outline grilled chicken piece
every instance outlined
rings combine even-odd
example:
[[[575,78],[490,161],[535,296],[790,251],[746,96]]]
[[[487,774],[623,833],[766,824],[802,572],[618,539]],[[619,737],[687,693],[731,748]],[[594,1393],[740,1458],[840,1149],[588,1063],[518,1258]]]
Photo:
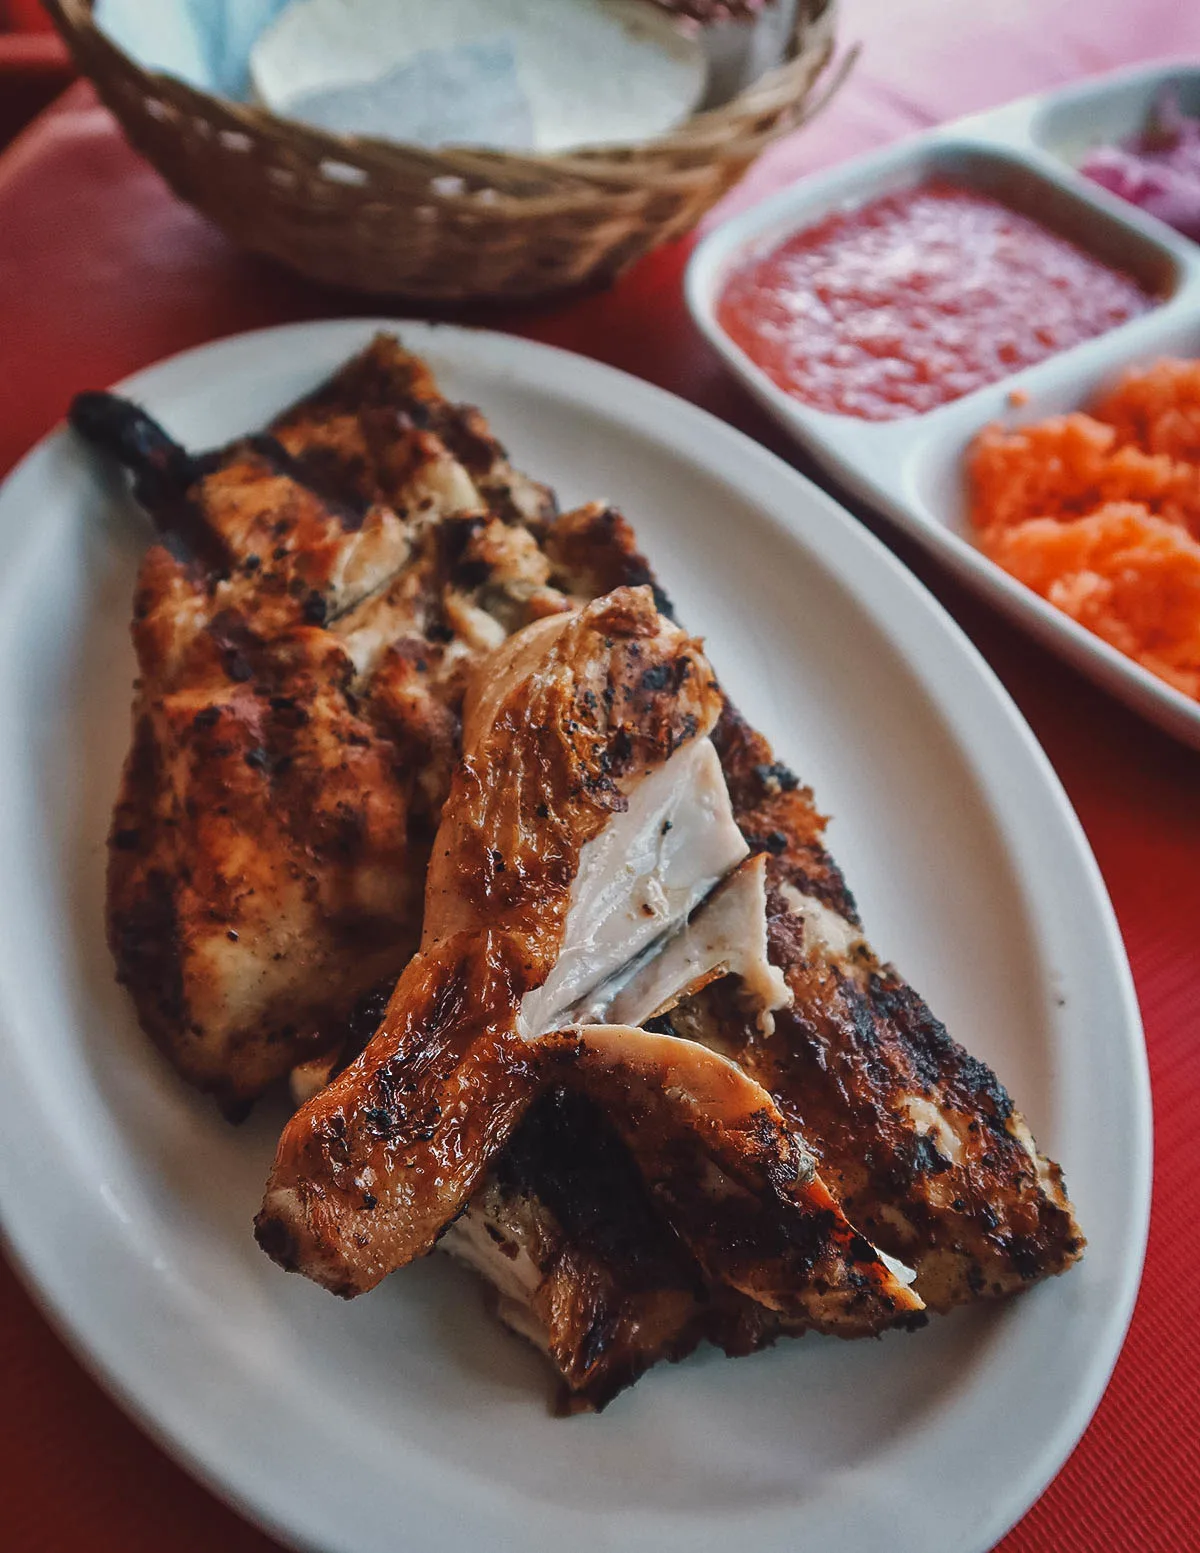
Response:
[[[133,742],[110,833],[109,934],[120,978],[132,990],[141,1022],[187,1077],[237,1115],[275,1079],[299,1066],[307,1073],[327,1071],[347,1033],[382,983],[389,988],[418,942],[427,853],[460,746],[459,711],[468,668],[518,624],[570,606],[538,545],[554,498],[513,470],[476,412],[445,403],[423,364],[384,338],[271,430],[215,454],[192,458],[141,412],[109,395],[80,395],[72,410],[75,428],[134,470],[136,494],[162,532],[139,573],[133,630],[139,670]]]
[[[660,611],[671,613],[625,520],[601,504],[556,518],[552,493],[514,471],[477,411],[446,403],[425,366],[385,336],[262,436],[192,459],[144,417],[106,396],[80,396],[74,423],[135,470],[135,490],[163,533],[142,569],[134,628],[140,671],[134,740],[110,838],[110,940],[143,1022],[185,1074],[236,1112],[286,1070],[304,1099],[365,1045],[417,935],[428,851],[460,752],[460,705],[471,667],[515,629],[624,585],[651,585]],[[770,871],[770,968],[756,949],[739,960],[717,920],[720,895],[627,983],[592,989],[569,1017],[653,1024],[732,1055],[803,1131],[835,1196],[878,1245],[918,1266],[918,1289],[933,1308],[1009,1292],[1071,1264],[1083,1248],[1056,1166],[1042,1159],[992,1073],[955,1046],[912,990],[864,946],[853,904],[823,844],[821,815],[764,743],[727,708],[713,736],[750,857],[724,891],[746,890],[748,868]],[[741,1353],[806,1324],[709,1281],[659,1203],[626,1140],[593,1097],[564,1081],[536,1101],[444,1243],[505,1288],[500,1311],[552,1354],[576,1407],[599,1405],[659,1357],[678,1357],[704,1338]]]
[[[992,1071],[957,1045],[895,968],[881,964],[867,945],[852,897],[823,843],[824,820],[792,772],[775,761],[770,745],[727,706],[713,735],[741,830],[769,879],[769,958],[787,983],[792,1001],[767,1020],[747,1002],[737,977],[710,978],[726,952],[700,915],[677,943],[698,979],[662,1018],[655,978],[678,988],[687,976],[667,970],[665,952],[607,1002],[602,988],[587,1014],[654,1023],[728,1055],[763,1084],[801,1135],[846,1214],[884,1254],[916,1268],[915,1291],[933,1311],[1013,1294],[1071,1267],[1085,1248],[1058,1167],[1038,1152],[1027,1126]],[[555,1124],[553,1107],[578,1103],[563,1090],[528,1116],[488,1183],[441,1243],[496,1284],[500,1317],[546,1350],[562,1377],[567,1410],[601,1406],[658,1358],[679,1358],[705,1339],[738,1354],[803,1329],[803,1322],[749,1304],[715,1300],[675,1250],[654,1258],[648,1249],[662,1229],[637,1193],[613,1185],[629,1179],[633,1161],[616,1164],[621,1142],[609,1127],[593,1161],[570,1137],[599,1135],[573,1115],[571,1129]]]
[[[820,841],[821,820],[793,775],[774,763],[770,745],[727,708],[714,737],[733,796],[736,817],[751,846],[768,848],[770,954],[793,994],[767,1033],[748,1020],[731,983],[713,983],[670,1013],[670,1028],[730,1056],[775,1096],[791,1123],[801,1131],[845,1211],[877,1245],[917,1270],[916,1289],[930,1309],[942,1311],[977,1298],[1006,1296],[1074,1264],[1084,1247],[1058,1167],[1039,1153],[1027,1125],[993,1072],[957,1044],[893,967],[880,963],[866,942],[853,900]]]
[[[711,1286],[697,1260],[655,1198],[626,1143],[601,1106],[585,1094],[559,1086],[537,1100],[466,1212],[449,1227],[439,1245],[488,1280],[497,1317],[544,1352],[560,1377],[559,1410],[567,1413],[599,1409],[657,1362],[682,1359],[706,1339],[733,1356],[755,1351],[784,1332],[803,1333],[804,1320],[788,1320],[723,1285]]]
[[[433,851],[422,950],[402,977],[381,1030],[361,1058],[294,1116],[284,1133],[258,1225],[259,1240],[275,1258],[345,1295],[362,1292],[433,1245],[467,1200],[541,1088],[558,1082],[600,1103],[635,1160],[652,1197],[709,1284],[824,1329],[872,1333],[921,1307],[842,1215],[768,1093],[726,1058],[688,1041],[619,1024],[557,1028],[574,1004],[607,981],[620,964],[676,930],[746,852],[708,735],[720,711],[721,697],[698,646],[660,616],[645,589],[620,589],[574,615],[536,623],[514,638],[478,676],[467,706],[464,752]]]
[[[318,497],[258,451],[243,445],[172,495],[227,559],[220,573],[162,545],[150,549],[139,576],[133,626],[140,676],[134,714],[134,740],[110,834],[109,932],[120,978],[133,990],[142,1022],[187,1077],[234,1109],[321,1045],[327,1022],[344,1020],[359,997],[394,970],[413,945],[420,895],[412,888],[407,791],[394,777],[399,757],[396,742],[365,717],[353,687],[353,667],[339,641],[319,623],[379,585],[408,555],[408,541],[395,514],[375,508],[352,530]]]
[[[726,1054],[774,1096],[847,1215],[882,1253],[916,1269],[915,1291],[932,1311],[1009,1295],[1071,1267],[1085,1248],[1058,1167],[1038,1152],[1025,1123],[991,1070],[957,1045],[894,968],[881,964],[866,943],[853,900],[823,844],[824,819],[790,770],[775,761],[770,746],[727,706],[713,734],[738,820],[758,866],[768,874],[769,955],[793,995],[767,1022],[747,1002],[736,978],[700,979],[654,1024]],[[678,1359],[706,1339],[737,1355],[804,1329],[803,1322],[752,1304],[715,1300],[632,1178],[633,1162],[610,1127],[561,1089],[531,1112],[467,1214],[453,1225],[441,1244],[495,1284],[499,1317],[546,1352],[561,1376],[565,1411],[600,1407],[658,1359]],[[721,934],[705,930],[702,912],[678,943],[689,964],[722,963]],[[617,993],[641,998],[625,1008],[631,1017],[643,1015],[657,984],[643,974]],[[665,954],[647,967],[671,986],[687,978],[664,967]]]
[[[537,1100],[466,1212],[449,1227],[439,1245],[487,1279],[498,1318],[545,1353],[561,1379],[561,1411],[602,1407],[658,1360],[683,1358],[706,1336],[715,1311],[740,1305],[772,1322],[768,1311],[734,1295],[714,1298],[699,1265],[656,1202],[622,1138],[599,1105],[581,1093],[559,1087]]]
[[[284,1135],[260,1233],[297,1248],[286,1256],[345,1292],[356,1292],[429,1247],[476,1183],[501,1118],[502,1097],[509,1093],[514,1123],[528,1102],[532,1050],[522,1037],[555,1027],[550,1005],[540,1029],[522,1028],[564,949],[564,931],[576,874],[589,886],[594,870],[581,866],[581,848],[602,836],[611,817],[628,818],[630,794],[658,783],[672,758],[688,760],[720,713],[720,698],[699,651],[680,630],[663,624],[647,597],[629,591],[580,613],[538,621],[504,648],[486,690],[467,707],[464,750],[430,863],[422,950],[405,971],[379,1034],[356,1063],[293,1119]],[[731,820],[726,828],[729,861],[721,855],[697,894],[685,889],[684,911],[746,851]],[[433,1149],[446,1157],[437,1170],[418,1170],[410,1153],[429,1154],[425,1138],[411,1139],[408,1153],[396,1147],[411,1129],[433,1133]],[[473,1064],[478,1070],[453,1107],[443,1090],[453,1076]],[[647,891],[646,930],[662,932],[668,923]],[[326,1180],[333,1146],[346,1187],[335,1194]],[[373,1252],[369,1269],[354,1239],[369,1227]],[[563,1012],[587,986],[569,982],[560,1001]],[[398,1193],[395,1204],[384,1197],[383,1177]],[[364,1189],[374,1202],[362,1210]]]

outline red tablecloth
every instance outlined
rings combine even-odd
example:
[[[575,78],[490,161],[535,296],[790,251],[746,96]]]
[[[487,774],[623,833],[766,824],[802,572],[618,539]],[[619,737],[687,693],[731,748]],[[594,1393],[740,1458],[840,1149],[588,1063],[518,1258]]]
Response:
[[[931,563],[890,539],[957,617],[1000,672],[1050,754],[1082,818],[1117,907],[1141,997],[1153,1072],[1157,1126],[1155,1210],[1144,1285],[1131,1333],[1110,1389],[1081,1445],[1041,1501],[1002,1545],[1005,1553],[1175,1553],[1200,1548],[1199,1285],[1189,1265],[1200,1211],[1200,1132],[1193,1115],[1200,1089],[1200,803],[1200,760],[1120,708],[950,583]],[[317,290],[236,252],[220,235],[172,198],[154,174],[131,154],[87,88],[77,87],[0,158],[0,472],[60,417],[74,388],[109,382],[166,354],[232,331],[276,321],[365,310],[355,299]],[[768,155],[733,200],[757,198],[796,175],[935,121],[1119,64],[1165,55],[1200,57],[1200,5],[1174,0],[901,0],[845,0],[845,35],[867,43],[861,66],[826,118]],[[0,1262],[0,1364],[4,1448],[0,1450],[0,1546],[10,1553],[212,1553],[263,1553],[273,1545],[176,1468],[99,1390],[52,1333],[11,1272]],[[645,376],[725,416],[781,450],[778,438],[720,371],[689,325],[680,298],[682,247],[648,259],[613,292],[549,310],[497,313],[475,318],[581,351]]]
[[[4,146],[28,121],[61,94],[76,74],[65,47],[56,35],[31,32],[3,32],[3,12],[0,9],[0,149]]]

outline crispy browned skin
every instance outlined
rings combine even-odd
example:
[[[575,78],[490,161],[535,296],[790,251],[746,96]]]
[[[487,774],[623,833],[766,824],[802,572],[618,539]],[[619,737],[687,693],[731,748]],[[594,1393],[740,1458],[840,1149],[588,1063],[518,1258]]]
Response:
[[[657,615],[647,589],[619,591],[577,614],[550,618],[530,628],[537,673],[530,682],[519,662],[510,680],[501,670],[489,681],[487,707],[472,707],[466,756],[455,775],[430,867],[422,948],[401,977],[382,1026],[362,1056],[293,1117],[284,1132],[257,1229],[270,1254],[344,1293],[360,1292],[431,1246],[466,1198],[532,1098],[533,1053],[516,1031],[521,998],[544,981],[558,954],[580,851],[622,804],[621,779],[664,762],[681,743],[713,726],[720,709],[720,696],[697,644]],[[656,690],[644,688],[647,668],[669,670]]]
[[[405,544],[394,515],[379,510],[349,533],[318,499],[251,451],[237,450],[187,494],[234,559],[227,576],[218,576],[158,545],[149,551],[139,577],[133,625],[139,668],[134,743],[110,833],[109,932],[120,978],[133,990],[142,1021],[188,1078],[231,1104],[250,1098],[320,1040],[325,1020],[340,1015],[411,946],[417,901],[408,878],[408,793],[395,779],[396,743],[361,714],[351,664],[336,637],[319,626],[331,598],[355,594],[382,574]]]
[[[478,412],[446,403],[424,364],[383,338],[261,438],[198,462],[172,448],[141,449],[140,494],[168,534],[144,564],[135,629],[141,675],[132,750],[110,840],[110,938],[142,1020],[186,1074],[234,1110],[302,1058],[338,1049],[350,1021],[371,1028],[372,990],[392,980],[415,940],[429,843],[460,751],[460,704],[468,667],[512,630],[581,598],[654,580],[626,521],[602,505],[554,519],[551,493],[514,471]],[[919,1266],[919,1289],[934,1309],[1012,1290],[1069,1265],[1082,1247],[1056,1167],[1023,1149],[1027,1134],[991,1072],[955,1047],[909,986],[862,947],[831,957],[778,889],[772,897],[772,949],[798,999],[765,1042],[739,1007],[734,986],[717,984],[672,1016],[680,1030],[737,1055],[802,1126],[826,1179],[877,1244]],[[532,1278],[522,1326],[550,1350],[578,1405],[597,1405],[658,1357],[677,1357],[705,1337],[739,1353],[797,1326],[730,1291],[717,1296],[655,1201],[618,1130],[580,1123],[591,1101],[562,1087],[536,1106],[446,1244],[469,1228]],[[770,853],[772,875],[857,923],[853,903],[823,845],[823,818],[764,743],[727,712],[717,734],[739,821],[754,846]],[[587,1146],[568,1150],[562,1107]]]
[[[785,970],[795,1005],[775,1013],[773,1033],[763,1036],[730,979],[707,988],[659,1024],[730,1055],[777,1099],[849,1217],[875,1245],[917,1269],[916,1290],[932,1310],[1010,1295],[1070,1267],[1085,1247],[1056,1165],[1038,1153],[1027,1128],[992,1071],[957,1045],[894,968],[879,963],[863,940],[855,904],[823,842],[824,819],[790,770],[775,761],[770,746],[727,706],[714,734],[739,824],[751,845],[769,856],[771,959]],[[619,1133],[561,1090],[528,1116],[467,1219],[453,1227],[446,1245],[503,1287],[507,1268],[519,1267],[522,1283],[497,1302],[500,1316],[545,1349],[561,1374],[565,1410],[600,1407],[658,1359],[679,1359],[705,1339],[737,1355],[807,1329],[804,1321],[743,1300],[717,1297],[676,1230],[668,1233]],[[858,930],[847,953],[830,953],[780,890],[785,885],[820,902]]]
[[[478,1185],[529,1104],[551,1083],[582,1090],[612,1118],[655,1201],[711,1286],[805,1323],[854,1334],[873,1333],[920,1308],[843,1216],[769,1094],[736,1065],[690,1041],[622,1026],[590,1026],[547,1035],[519,1028],[521,999],[544,982],[558,957],[582,852],[626,802],[624,794],[685,744],[708,735],[722,702],[699,646],[658,614],[649,588],[621,588],[576,613],[532,625],[483,669],[468,699],[464,758],[452,785],[430,868],[422,949],[401,978],[383,1025],[361,1058],[298,1112],[285,1129],[257,1228],[262,1245],[277,1259],[342,1294],[360,1293],[432,1246]]]
[[[232,649],[246,654],[253,681],[231,680],[222,664],[184,674],[169,691],[146,691],[139,706],[134,746],[114,816],[109,875],[109,932],[120,976],[134,991],[143,1023],[189,1079],[231,1103],[248,1098],[323,1042],[327,1020],[344,1020],[357,1000],[411,948],[417,904],[412,895],[405,791],[395,782],[396,746],[361,717],[351,695],[345,658],[322,631],[299,631],[289,639]]]
[[[443,1244],[484,1273],[494,1288],[497,1314],[547,1353],[563,1383],[563,1410],[602,1406],[659,1359],[684,1357],[704,1336],[703,1316],[715,1306],[700,1266],[656,1202],[620,1134],[599,1106],[582,1094],[558,1087],[536,1102],[464,1217],[454,1223]]]
[[[111,396],[81,395],[73,419],[90,439],[118,452],[137,474],[137,492],[165,534],[148,552],[138,580],[133,629],[139,669],[132,747],[110,832],[109,935],[119,977],[132,993],[141,1022],[183,1074],[235,1114],[297,1064],[331,1062],[365,1001],[394,980],[418,941],[427,854],[460,749],[460,704],[469,667],[521,625],[648,573],[623,523],[599,505],[560,519],[547,543],[553,495],[512,468],[478,411],[446,402],[423,363],[383,336],[318,392],[279,419],[269,434],[195,460]]]
[[[562,1052],[550,1074],[599,1104],[620,1134],[657,1206],[695,1259],[716,1302],[737,1296],[783,1323],[848,1337],[873,1335],[920,1312],[921,1303],[881,1262],[876,1249],[847,1219],[815,1169],[813,1159],[768,1092],[736,1064],[684,1037],[617,1026],[586,1026],[547,1039]]]
[[[727,1053],[772,1092],[811,1147],[846,1212],[875,1243],[917,1270],[917,1290],[930,1308],[941,1311],[976,1298],[1005,1296],[1070,1266],[1084,1249],[1058,1166],[1039,1154],[1027,1126],[993,1071],[961,1048],[894,968],[878,961],[864,940],[855,905],[821,841],[822,821],[807,790],[774,761],[769,744],[728,709],[715,735],[739,823],[752,845],[769,850],[773,889],[769,902],[771,960],[783,969],[793,993],[793,1006],[776,1014],[774,1033],[764,1038],[739,1008],[730,981],[713,985],[671,1016],[672,1027]],[[845,951],[829,947],[788,897],[790,891],[817,900],[851,925],[853,942]]]
[[[142,1022],[186,1077],[235,1113],[291,1068],[337,1046],[355,1010],[380,982],[393,982],[417,943],[427,852],[460,747],[459,713],[467,669],[518,625],[569,605],[538,545],[554,503],[548,491],[514,472],[477,412],[445,403],[423,364],[383,338],[314,397],[283,417],[270,434],[194,461],[118,400],[84,395],[75,420],[93,439],[117,448],[138,473],[138,493],[164,529],[165,541],[150,548],[139,576],[133,628],[139,671],[131,751],[110,834],[109,935],[121,980],[130,988]]]
[[[682,741],[713,725],[721,707],[710,670],[692,641],[661,621],[646,593],[625,591],[574,616],[557,617],[533,628],[538,672],[530,691],[523,673],[492,678],[486,710],[476,708],[468,753],[456,774],[430,868],[423,947],[402,976],[381,1029],[361,1058],[295,1116],[284,1133],[258,1233],[270,1250],[348,1293],[369,1286],[393,1267],[430,1247],[526,1104],[531,1056],[516,1031],[521,996],[544,980],[557,955],[580,851],[622,803],[621,778],[634,771],[661,764]],[[669,689],[644,690],[644,670],[658,664],[670,670]],[[453,1077],[462,1090],[454,1106],[447,1088]],[[430,1169],[414,1169],[417,1153]]]
[[[657,1362],[682,1359],[706,1339],[732,1355],[745,1354],[775,1339],[781,1324],[776,1314],[722,1286],[714,1287],[659,1203],[612,1120],[595,1101],[575,1090],[559,1086],[536,1101],[466,1214],[445,1235],[443,1246],[481,1271],[491,1284],[497,1315],[546,1353],[561,1379],[560,1410],[574,1412],[600,1408]]]

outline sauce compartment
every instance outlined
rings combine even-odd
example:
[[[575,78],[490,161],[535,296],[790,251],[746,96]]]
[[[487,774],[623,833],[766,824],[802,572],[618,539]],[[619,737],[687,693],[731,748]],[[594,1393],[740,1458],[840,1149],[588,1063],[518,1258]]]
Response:
[[[1155,222],[1159,220],[1193,244],[1200,245],[1200,68],[1159,68],[1114,76],[1031,106],[1029,137],[1041,154],[1067,163],[1092,187],[1099,187]]]
[[[1097,343],[1145,325],[1163,304],[1176,297],[1187,280],[1186,269],[1172,246],[1093,199],[1070,172],[1036,166],[1015,153],[979,142],[931,137],[809,180],[713,233],[698,251],[688,275],[689,298],[697,321],[724,356],[778,414],[786,404],[799,429],[812,420],[812,435],[825,436],[831,423],[852,421],[868,431],[902,420],[914,422],[947,412],[952,406],[988,391],[985,384],[939,406],[875,419],[818,408],[780,386],[728,332],[719,319],[722,297],[731,277],[787,242],[836,215],[850,215],[882,197],[912,191],[928,184],[949,184],[999,202],[1053,234],[1075,244],[1086,255],[1131,277],[1153,300],[1148,311],[1053,353],[1043,360],[1017,369],[1022,379]]]
[[[1200,116],[1200,68],[1174,65],[1121,73],[1069,89],[1042,103],[1034,113],[1029,132],[1034,144],[1074,168],[1096,147],[1115,145],[1141,132],[1158,97],[1163,90],[1174,93],[1182,110],[1191,117]]]
[[[978,433],[991,424],[1013,429],[1086,408],[1128,371],[1146,368],[1166,357],[1200,358],[1200,318],[1196,318],[1185,326],[1177,320],[1148,332],[1136,349],[1123,351],[1118,357],[1107,351],[1083,370],[1065,358],[1044,365],[1018,405],[1011,402],[1011,384],[997,385],[972,399],[959,401],[940,416],[936,434],[921,439],[905,463],[897,492],[924,519],[948,530],[973,546],[965,456]]]
[[[1146,314],[1161,299],[1126,272],[1111,266],[1031,216],[959,180],[938,179],[873,199],[849,212],[833,214],[791,236],[769,254],[744,261],[731,270],[717,302],[718,323],[782,390],[814,408],[876,422],[920,416]]]
[[[1176,294],[1183,278],[1180,263],[1168,248],[1097,205],[1074,186],[1052,180],[1016,157],[992,151],[947,147],[937,161],[941,175],[963,183],[1021,212],[1111,267],[1126,272],[1160,302]]]

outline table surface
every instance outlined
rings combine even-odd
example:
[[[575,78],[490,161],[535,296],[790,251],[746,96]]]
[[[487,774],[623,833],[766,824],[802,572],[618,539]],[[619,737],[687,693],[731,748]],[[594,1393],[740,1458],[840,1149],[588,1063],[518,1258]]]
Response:
[[[1200,1441],[1195,1404],[1200,1378],[1200,1281],[1179,1272],[1200,1215],[1200,1134],[1191,1113],[1200,1083],[1200,960],[1195,947],[1200,917],[1200,758],[1149,727],[1033,645],[902,541],[883,535],[943,601],[995,666],[1043,743],[1081,817],[1117,908],[1142,1003],[1157,1111],[1155,1201],[1144,1283],[1128,1340],[1107,1394],[1083,1441],[1042,1499],[1000,1546],[1004,1553],[1181,1550],[1200,1547],[1196,1518]],[[319,290],[240,253],[172,195],[130,151],[86,86],[76,86],[0,157],[0,473],[58,420],[75,388],[105,384],[172,352],[245,328],[302,318],[381,310],[352,297]],[[769,152],[723,209],[758,199],[799,175],[939,121],[1118,65],[1167,56],[1200,58],[1200,7],[1175,0],[1080,4],[1070,0],[845,0],[843,37],[865,43],[859,67],[825,117]],[[0,1372],[6,1425],[0,1459],[0,1543],[10,1553],[265,1552],[276,1545],[189,1479],[107,1398],[49,1327],[10,1268],[0,1260]],[[650,256],[611,292],[544,309],[474,311],[470,319],[562,345],[622,367],[706,406],[800,463],[730,381],[690,326],[679,293],[686,243]]]

